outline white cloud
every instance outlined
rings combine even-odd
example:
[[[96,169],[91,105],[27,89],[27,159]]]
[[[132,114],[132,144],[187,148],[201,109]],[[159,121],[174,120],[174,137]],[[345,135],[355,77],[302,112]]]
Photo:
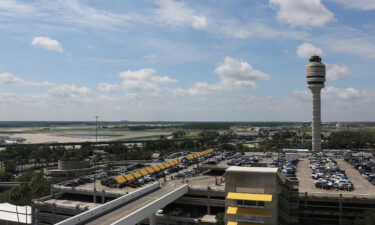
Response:
[[[46,102],[47,96],[46,94],[35,93],[35,94],[22,93],[18,93],[0,92],[0,108],[2,108],[3,112],[7,110],[13,110],[18,111],[18,108],[22,108],[25,107],[25,111],[28,108],[43,107],[43,108],[47,105],[43,102]]]
[[[208,24],[207,20],[205,16],[193,16],[193,20],[192,27],[196,29],[202,29],[206,28]]]
[[[2,73],[4,74],[0,74],[0,84],[19,84],[23,82],[23,80],[17,77],[12,74],[8,73]]]
[[[57,87],[53,88],[48,91],[49,95],[56,100],[59,101],[70,103],[91,102],[93,101],[92,97],[93,95],[92,90],[89,88],[83,86],[81,87],[74,85],[69,84],[65,84]]]
[[[271,6],[277,6],[278,10],[277,16],[278,20],[285,22],[293,26],[311,26],[315,27],[322,26],[329,22],[334,20],[334,14],[330,11],[322,4],[320,0],[270,0]]]
[[[230,37],[238,39],[244,39],[256,37],[265,38],[277,38],[296,39],[298,40],[307,38],[308,36],[307,32],[288,29],[279,29],[275,27],[271,27],[265,24],[260,23],[251,21],[250,23],[243,23],[236,20],[224,19],[211,19],[212,23],[212,29],[209,30],[213,33],[225,34]]]
[[[373,91],[368,91],[366,90],[361,91],[351,87],[350,88],[342,89],[330,86],[323,89],[322,94],[323,99],[334,101],[345,101],[349,103],[349,102],[363,99],[370,97],[371,95],[370,93],[374,94]]]
[[[214,92],[223,91],[225,90],[223,85],[219,83],[214,84],[210,84],[205,82],[196,82],[198,83],[194,83],[193,87],[190,88],[186,90],[186,93],[190,95],[196,95],[209,94]]]
[[[332,51],[340,53],[345,53],[347,54],[361,56],[359,57],[370,59],[375,59],[375,41],[371,39],[364,37],[349,38],[345,39],[330,37],[326,38],[321,40],[321,41],[326,47]]]
[[[0,84],[7,84],[21,86],[49,86],[53,85],[53,84],[47,81],[39,82],[28,81],[18,77],[10,73],[3,73],[1,74],[0,75]]]
[[[175,89],[170,89],[168,90],[172,93],[172,97],[177,98],[183,97],[186,96],[186,90],[182,88],[173,88]]]
[[[54,12],[56,16],[52,17],[61,22],[66,23],[95,28],[108,29],[112,29],[112,30],[124,28],[128,25],[127,22],[133,18],[129,16],[122,14],[118,14],[103,10],[99,10],[84,4],[80,1],[76,0],[65,0],[61,1],[49,1],[43,5]]]
[[[155,10],[156,15],[156,19],[170,26],[177,27],[189,26],[195,29],[205,29],[208,25],[207,18],[203,15],[198,15],[198,13],[183,3],[172,0],[159,0],[155,2],[159,8]]]
[[[156,71],[157,70],[146,68],[143,69],[139,70],[129,70],[119,73],[119,77],[123,78],[125,80],[132,80],[145,81],[161,83],[174,83],[178,81],[167,76],[161,76],[155,75]]]
[[[37,10],[36,8],[31,5],[23,4],[18,2],[14,0],[1,0],[0,9],[0,15],[16,17],[19,17],[26,16],[34,14]]]
[[[324,55],[323,51],[322,49],[317,47],[310,43],[305,42],[297,47],[297,51],[296,52],[299,57],[304,58],[308,58],[312,56],[313,55],[317,55],[321,56]]]
[[[56,40],[52,39],[48,37],[39,36],[41,37],[36,37],[32,40],[31,44],[34,46],[38,46],[44,48],[44,49],[59,52],[63,52],[62,44]]]
[[[122,90],[132,91],[151,96],[159,96],[162,89],[161,84],[175,83],[179,81],[173,79],[168,76],[162,76],[156,75],[156,70],[148,68],[138,70],[129,70],[121,72],[117,75],[123,80],[120,84],[100,83],[97,88],[102,92],[112,92]],[[130,92],[127,94],[135,94]]]
[[[16,3],[16,7],[9,4],[1,5],[4,9],[5,13],[18,18],[24,16],[40,21],[52,22],[60,26],[53,26],[41,25],[34,29],[40,29],[40,32],[50,31],[51,29],[60,30],[63,28],[67,30],[74,30],[78,27],[87,27],[95,29],[102,29],[120,31],[125,31],[130,28],[139,24],[143,24],[155,26],[166,25],[174,28],[179,27],[187,27],[208,32],[214,35],[225,35],[233,38],[242,39],[254,37],[276,38],[274,37],[301,39],[307,36],[306,32],[302,31],[278,29],[258,22],[241,22],[236,19],[224,18],[220,15],[215,17],[210,14],[210,10],[202,8],[192,7],[185,2],[170,0],[158,0],[153,2],[158,6],[151,12],[141,13],[137,12],[122,14],[112,12],[91,7],[83,1],[76,0],[56,1],[44,1],[24,2],[22,3],[11,0],[5,0],[3,1]],[[1,28],[14,31],[27,30],[24,25],[14,24],[7,26],[1,24]],[[14,10],[18,7],[21,10]],[[0,7],[0,17],[2,12]],[[17,29],[13,28],[18,25]]]
[[[360,90],[352,87],[346,88],[340,88],[329,86],[322,89],[322,115],[323,121],[340,121],[344,120],[349,121],[372,121],[373,113],[375,109],[375,90]],[[311,119],[311,111],[309,110],[311,106],[311,94],[309,90],[295,91],[293,95],[295,99],[293,104],[305,108],[305,118]]]
[[[194,83],[192,87],[185,90],[181,88],[172,89],[171,91],[174,97],[182,97],[186,95],[197,95],[208,94],[221,91],[226,91],[231,89],[248,88],[252,89],[257,87],[256,82],[258,80],[266,80],[271,79],[269,75],[265,73],[255,69],[247,62],[239,60],[233,58],[228,56],[223,59],[216,68],[214,72],[219,76],[219,82],[210,84],[205,82],[198,82]]]
[[[327,67],[326,76],[327,80],[330,81],[336,81],[346,79],[352,76],[352,71],[345,65],[331,64],[327,64],[326,67]]]
[[[375,90],[359,90],[351,87],[347,88],[339,88],[331,86],[326,86],[328,87],[323,88],[321,93],[322,97],[322,104],[324,104],[330,108],[336,110],[338,106],[342,106],[346,108],[356,105],[359,107],[365,108],[370,106],[365,104],[371,104],[375,105]],[[293,95],[303,101],[308,102],[311,100],[311,94],[309,90],[297,90],[293,92]],[[350,109],[353,110],[353,108]]]
[[[221,81],[219,81],[223,84],[235,87],[247,87],[252,88],[256,87],[255,80],[266,80],[271,77],[267,74],[258,70],[253,69],[251,65],[247,62],[235,59],[231,57],[225,57],[224,59],[218,66],[215,70],[215,73],[220,76]]]
[[[155,61],[157,58],[157,54],[153,53],[154,54],[149,54],[144,56],[144,58],[151,61]]]
[[[98,85],[98,89],[102,92],[114,92],[118,90],[119,90],[119,85],[115,84],[105,83],[99,83]]]
[[[362,10],[374,10],[375,8],[375,1],[373,0],[330,0],[342,4],[344,4],[346,7],[359,9]]]

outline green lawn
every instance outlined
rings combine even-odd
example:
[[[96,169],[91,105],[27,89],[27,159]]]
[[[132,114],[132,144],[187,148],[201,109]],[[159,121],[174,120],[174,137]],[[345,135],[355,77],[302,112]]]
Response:
[[[129,138],[117,139],[113,141],[126,141],[131,140],[144,139],[153,138],[162,136],[164,135],[150,135],[146,136],[134,137]]]
[[[181,138],[190,139],[201,139],[202,137],[203,136],[194,135],[190,135],[188,136],[184,136]]]

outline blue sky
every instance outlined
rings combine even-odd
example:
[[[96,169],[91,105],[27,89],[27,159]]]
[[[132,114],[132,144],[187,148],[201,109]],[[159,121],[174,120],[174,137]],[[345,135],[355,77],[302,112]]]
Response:
[[[0,0],[0,120],[93,120],[96,114],[103,120],[256,121],[309,121],[311,117],[311,97],[306,85],[304,70],[310,55],[320,54],[327,66],[327,82],[322,94],[322,121],[373,121],[375,108],[375,64],[375,0],[261,0],[257,1],[233,0],[178,1],[174,0],[37,0],[33,1],[9,0]]]

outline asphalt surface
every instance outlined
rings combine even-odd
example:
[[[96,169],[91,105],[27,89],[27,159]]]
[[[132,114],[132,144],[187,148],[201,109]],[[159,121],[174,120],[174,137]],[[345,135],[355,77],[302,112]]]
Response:
[[[364,178],[360,174],[356,169],[355,169],[348,163],[342,159],[335,159],[340,169],[345,171],[348,178],[353,184],[355,189],[353,191],[335,190],[327,190],[315,187],[314,182],[315,180],[311,178],[312,171],[309,167],[309,161],[307,158],[303,158],[298,162],[296,175],[297,175],[299,182],[299,192],[302,193],[308,192],[308,195],[323,196],[333,196],[337,197],[341,194],[346,197],[370,198],[374,198],[375,194],[375,186],[370,183]]]
[[[135,211],[139,209],[157,199],[169,193],[173,190],[183,185],[181,181],[174,181],[176,182],[171,181],[166,183],[159,189],[158,190],[138,199],[115,210],[90,222],[86,223],[88,225],[100,225],[111,224],[117,221]]]

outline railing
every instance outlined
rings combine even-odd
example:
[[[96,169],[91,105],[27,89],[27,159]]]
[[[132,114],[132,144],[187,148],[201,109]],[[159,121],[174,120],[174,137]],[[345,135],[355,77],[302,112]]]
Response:
[[[177,188],[165,195],[144,206],[121,219],[111,224],[113,225],[130,224],[135,224],[141,221],[152,214],[156,213],[157,210],[164,207],[172,202],[176,200],[188,192],[188,185],[186,184],[182,186]]]
[[[331,198],[344,198],[349,199],[347,198],[354,199],[375,199],[375,197],[374,195],[364,194],[346,193],[340,193],[322,192],[306,193],[308,192],[304,193],[299,193],[299,197],[301,198],[306,197],[312,197]]]
[[[154,183],[138,190],[118,198],[114,200],[100,206],[92,209],[63,221],[59,223],[56,224],[59,225],[74,225],[83,223],[93,219],[97,217],[107,213],[127,203],[132,200],[149,193],[154,191],[160,188],[160,183]]]
[[[221,192],[226,192],[222,189],[218,188],[213,188],[209,186],[205,187],[197,187],[189,186],[189,190],[196,191],[206,191]],[[203,179],[206,179],[204,176]]]
[[[31,215],[32,215],[32,211],[30,206],[20,206],[14,205],[7,203],[0,203],[0,220],[7,221],[15,222],[25,224],[31,224],[32,220]],[[14,210],[11,209],[11,207],[14,207]]]

